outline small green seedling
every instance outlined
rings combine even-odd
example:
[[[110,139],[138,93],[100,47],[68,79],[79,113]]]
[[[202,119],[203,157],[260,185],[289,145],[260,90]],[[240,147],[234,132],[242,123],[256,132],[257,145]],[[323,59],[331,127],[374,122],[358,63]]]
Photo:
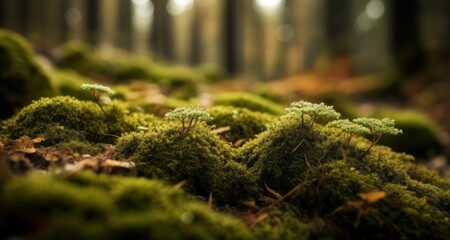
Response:
[[[182,129],[184,137],[187,133],[188,133],[190,129],[196,125],[199,120],[202,121],[209,121],[213,119],[210,115],[209,113],[202,109],[198,108],[192,108],[185,107],[181,108],[177,108],[172,111],[165,114],[165,118],[169,120],[170,121],[180,121],[182,125]]]
[[[341,129],[344,132],[348,134],[348,135],[345,146],[348,146],[350,142],[352,137],[355,135],[365,135],[370,134],[370,129],[357,123],[351,121],[347,119],[338,119],[340,120],[335,120],[327,124],[328,127],[333,127]]]
[[[363,118],[357,118],[352,121],[355,123],[361,125],[369,129],[370,133],[372,136],[372,140],[371,144],[367,150],[365,151],[361,157],[362,160],[364,157],[370,150],[384,135],[388,134],[397,135],[402,133],[402,130],[395,128],[395,124],[394,120],[387,118],[385,118],[381,119],[361,117]]]
[[[83,84],[82,83],[81,88],[90,92],[92,96],[95,103],[100,107],[101,111],[105,114],[105,113],[101,105],[101,98],[103,94],[113,95],[114,93],[114,91],[110,88],[109,87],[98,84]]]
[[[328,120],[332,120],[340,118],[340,113],[336,112],[333,108],[333,106],[328,106],[323,103],[317,104],[312,103],[304,101],[300,101],[292,103],[290,107],[286,109],[286,111],[297,114],[300,114],[301,118],[301,126],[305,128],[305,116],[309,116],[310,122],[309,126],[307,126],[307,131],[311,130],[315,122],[319,119]],[[305,139],[305,137],[303,137],[299,144],[291,151],[294,152],[299,148]]]
[[[337,119],[340,117],[340,113],[336,112],[333,108],[333,106],[328,106],[323,103],[317,104],[312,103],[304,101],[300,101],[292,103],[290,107],[286,109],[288,112],[300,114],[301,118],[302,127],[306,126],[305,125],[305,115],[310,117],[311,124],[308,126],[308,130],[311,129],[314,124],[318,119],[331,120]]]

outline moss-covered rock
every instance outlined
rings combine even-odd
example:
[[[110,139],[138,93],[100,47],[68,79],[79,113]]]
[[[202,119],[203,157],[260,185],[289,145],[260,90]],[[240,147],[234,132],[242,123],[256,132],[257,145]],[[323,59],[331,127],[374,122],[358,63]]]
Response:
[[[66,146],[76,146],[80,147],[89,143],[113,143],[122,133],[137,130],[138,126],[148,127],[154,125],[158,120],[154,116],[138,112],[130,113],[125,104],[118,101],[114,101],[110,104],[104,107],[105,114],[94,102],[88,101],[81,101],[72,97],[64,96],[50,98],[43,98],[34,102],[20,111],[16,116],[6,122],[5,132],[12,138],[15,139],[25,135],[31,137],[43,137],[45,140],[42,145],[46,146],[59,145],[63,144]]]
[[[97,176],[89,172],[84,172],[65,178],[36,173],[9,181],[0,191],[0,202],[2,206],[0,213],[0,237],[4,238],[19,237],[46,239],[253,239],[252,235],[243,222],[228,216],[216,213],[204,204],[193,199],[179,190],[155,180],[140,179],[119,177]]]
[[[354,137],[347,143],[348,135],[338,129],[327,127],[316,123],[312,128],[304,127],[298,115],[289,114],[280,118],[278,122],[270,125],[269,129],[237,150],[238,161],[247,165],[252,173],[256,175],[261,187],[265,184],[280,194],[284,194],[299,186],[296,192],[286,201],[295,206],[303,222],[313,222],[319,219],[323,226],[313,236],[320,237],[374,239],[386,237],[401,238],[422,238],[445,239],[450,232],[450,216],[448,182],[423,169],[416,169],[411,156],[394,152],[388,147],[374,146],[366,156],[364,153],[372,143],[361,137]],[[359,197],[361,193],[381,192],[388,194],[373,202]]]
[[[207,123],[214,125],[217,128],[230,127],[230,130],[220,134],[224,138],[228,141],[234,143],[240,140],[244,140],[246,141],[253,138],[258,134],[266,130],[266,125],[274,121],[278,118],[270,114],[259,112],[252,111],[245,108],[241,108],[229,106],[215,106],[207,109],[213,118],[213,120]]]
[[[245,167],[233,161],[233,149],[206,126],[201,122],[187,132],[183,129],[179,122],[166,124],[143,133],[134,133],[126,134],[117,141],[117,150],[121,157],[134,161],[139,175],[144,177],[162,179],[171,183],[187,182],[184,188],[190,193],[208,198],[211,192],[214,199],[220,202],[234,203],[237,201],[250,199],[256,197],[257,191],[255,180]]]
[[[34,58],[31,48],[26,40],[17,34],[6,30],[0,30],[0,90],[0,118],[7,118],[11,116],[22,107],[41,97],[46,97],[55,96],[56,92],[51,84],[50,77],[37,63]]]
[[[281,115],[285,113],[284,107],[268,99],[266,99],[257,95],[252,94],[243,92],[230,92],[228,93],[224,93],[220,94],[213,99],[214,106],[215,105],[232,106],[237,107],[246,108],[250,110],[255,111],[267,113],[274,115]]]

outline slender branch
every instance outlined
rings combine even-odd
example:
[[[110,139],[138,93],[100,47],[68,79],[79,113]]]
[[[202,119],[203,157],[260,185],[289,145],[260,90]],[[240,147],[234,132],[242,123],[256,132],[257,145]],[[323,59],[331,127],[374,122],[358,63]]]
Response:
[[[192,125],[192,123],[195,117],[191,117],[189,121],[188,125],[185,132],[183,133],[186,134],[189,132],[189,131]]]
[[[274,208],[277,204],[283,201],[295,193],[299,191],[308,184],[308,181],[303,181],[303,182],[299,184],[292,189],[287,193],[265,208],[264,208],[259,211],[258,211],[256,215],[260,215],[269,211]]]
[[[370,146],[369,147],[362,155],[360,158],[362,160],[369,152],[373,146],[377,143],[378,143],[378,142],[384,134],[378,134],[380,135],[374,134],[373,133],[372,139],[373,139]]]
[[[301,146],[305,139],[305,136],[299,143],[291,152],[292,154],[294,152]]]

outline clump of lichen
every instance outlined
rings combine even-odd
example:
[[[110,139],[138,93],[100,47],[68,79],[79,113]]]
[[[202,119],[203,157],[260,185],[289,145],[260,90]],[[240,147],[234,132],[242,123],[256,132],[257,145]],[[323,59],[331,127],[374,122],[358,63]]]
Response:
[[[296,192],[285,201],[295,206],[303,222],[321,222],[320,227],[315,228],[314,236],[321,238],[325,237],[344,238],[364,238],[369,239],[386,237],[401,238],[425,238],[444,239],[449,235],[450,195],[448,183],[436,179],[436,176],[424,170],[417,170],[410,155],[396,153],[387,147],[375,145],[384,130],[388,133],[396,134],[400,132],[391,126],[392,120],[359,119],[353,122],[357,124],[368,124],[371,142],[358,134],[349,138],[349,133],[358,133],[342,130],[334,124],[326,125],[326,121],[319,122],[318,115],[311,115],[308,109],[316,105],[303,103],[299,108],[308,110],[304,116],[294,109],[288,109],[291,113],[281,117],[279,121],[270,125],[268,130],[262,133],[238,150],[238,160],[246,165],[258,179],[260,186],[266,186],[283,195],[296,188]],[[378,124],[389,124],[384,127]]]
[[[33,100],[43,97],[55,96],[57,92],[53,89],[49,75],[39,66],[35,60],[30,45],[20,35],[6,30],[0,30],[0,81],[0,106],[2,110],[0,112],[0,118],[7,118],[13,115],[19,109],[29,104]]]
[[[34,102],[21,110],[18,114],[6,122],[5,131],[11,138],[15,139],[25,135],[31,137],[42,137],[46,140],[42,143],[45,146],[49,146],[72,142],[80,142],[84,144],[91,143],[113,143],[122,133],[137,130],[139,126],[148,127],[157,122],[157,118],[151,115],[137,112],[131,114],[125,104],[118,101],[113,101],[104,107],[104,113],[93,101],[81,101],[72,97],[64,96],[50,98],[43,98]]]
[[[215,106],[207,109],[213,118],[209,123],[218,129],[224,129],[220,135],[227,141],[234,143],[239,143],[238,141],[244,142],[248,140],[252,139],[258,134],[266,130],[266,125],[274,121],[278,118],[270,114],[259,112],[249,110],[245,108],[234,107],[228,106]]]
[[[246,108],[250,110],[255,111],[267,113],[278,116],[284,114],[285,112],[284,108],[276,103],[268,99],[266,99],[257,95],[252,94],[243,92],[230,92],[228,93],[224,93],[220,94],[213,99],[214,106],[215,105],[232,106],[237,107]]]
[[[0,202],[2,206],[0,213],[0,237],[6,239],[14,237],[20,237],[44,239],[253,239],[250,231],[246,228],[245,224],[237,219],[214,212],[205,204],[195,200],[180,190],[156,180],[152,180],[120,177],[98,176],[90,172],[83,172],[67,177],[59,177],[48,174],[33,173],[27,176],[8,181],[0,190]]]
[[[126,134],[117,141],[117,150],[120,157],[136,162],[137,175],[153,178],[161,179],[174,184],[186,181],[184,189],[193,194],[208,198],[212,194],[213,199],[222,203],[235,203],[239,201],[255,198],[257,193],[257,189],[254,177],[240,164],[233,161],[234,152],[230,145],[221,140],[211,129],[202,122],[198,122],[195,126],[187,123],[184,127],[178,122],[170,122],[145,132]]]

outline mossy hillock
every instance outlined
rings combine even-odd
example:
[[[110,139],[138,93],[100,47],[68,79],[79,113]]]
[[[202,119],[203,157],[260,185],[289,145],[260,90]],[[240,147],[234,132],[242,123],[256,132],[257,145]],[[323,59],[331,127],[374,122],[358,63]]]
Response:
[[[266,130],[266,125],[274,121],[278,118],[270,114],[259,112],[249,110],[245,108],[234,107],[230,106],[214,106],[207,109],[213,118],[209,123],[215,126],[215,128],[220,128],[229,127],[230,129],[220,134],[223,138],[232,143],[235,143],[239,141],[246,141],[254,138],[258,134]]]
[[[117,81],[125,81],[138,79],[142,80],[146,80],[159,83],[184,84],[208,81],[208,79],[215,80],[220,74],[220,70],[209,67],[206,68],[202,67],[195,69],[190,67],[178,65],[172,65],[160,62],[157,62],[150,58],[141,56],[135,56],[122,52],[114,52],[114,59],[102,57],[94,47],[79,41],[73,41],[67,43],[61,47],[59,53],[56,57],[57,59],[56,64],[59,68],[66,69],[73,69],[81,74],[95,78],[107,78]]]
[[[378,118],[385,117],[389,117],[395,120],[398,127],[404,130],[404,134],[398,137],[387,136],[381,140],[382,144],[392,147],[394,151],[406,152],[420,158],[424,158],[438,154],[443,153],[443,144],[440,139],[439,134],[440,130],[436,123],[423,113],[416,110],[404,110],[387,107],[378,107],[371,115]]]
[[[214,200],[224,203],[233,203],[258,197],[255,178],[241,164],[234,162],[234,152],[230,145],[220,139],[218,135],[213,132],[211,128],[202,123],[198,124],[190,129],[188,133],[177,123],[169,123],[150,129],[146,132],[125,134],[117,142],[117,150],[120,157],[135,162],[138,175],[150,178],[157,178],[175,184],[186,180],[184,189],[193,194],[208,198],[211,193]]]
[[[156,180],[96,175],[90,172],[82,172],[67,177],[53,176],[49,174],[33,173],[27,176],[13,179],[4,185],[0,191],[0,202],[3,209],[0,213],[0,238],[22,237],[37,239],[254,239],[250,231],[243,222],[237,219],[215,212],[205,204],[187,195],[182,191]]]
[[[12,116],[19,109],[25,106],[35,100],[41,97],[47,97],[56,96],[57,93],[52,84],[50,77],[35,60],[31,47],[26,40],[16,33],[6,30],[0,29],[0,80],[0,106],[2,110],[0,112],[0,118],[4,119]]]
[[[279,116],[285,113],[284,107],[268,99],[259,96],[254,94],[243,92],[228,92],[226,93],[222,93],[216,96],[213,100],[213,104],[217,106],[221,105],[222,106],[233,106],[235,107],[246,108],[250,110],[271,114],[277,116]]]
[[[426,170],[418,169],[410,155],[393,152],[390,148],[383,146],[375,146],[366,154],[367,149],[373,146],[371,142],[360,136],[355,136],[348,142],[348,134],[337,128],[318,123],[310,125],[311,118],[305,116],[304,124],[298,114],[291,113],[281,117],[279,121],[269,125],[269,129],[238,149],[237,161],[245,164],[258,179],[260,186],[266,185],[273,190],[283,195],[297,187],[296,192],[286,201],[296,207],[303,222],[313,222],[319,219],[323,226],[312,235],[318,237],[378,239],[387,236],[397,238],[424,238],[445,239],[450,232],[449,183]],[[374,200],[359,197],[381,192],[387,196]]]
[[[126,104],[118,101],[113,101],[108,105],[104,107],[104,113],[94,102],[88,101],[81,101],[72,97],[64,96],[50,98],[43,98],[34,102],[21,110],[16,116],[6,121],[4,130],[11,138],[16,139],[25,135],[33,138],[38,137],[42,137],[46,140],[42,143],[45,146],[59,145],[63,144],[65,146],[75,145],[82,146],[87,144],[106,143],[113,143],[122,133],[137,130],[139,126],[148,127],[156,123],[158,119],[152,115],[137,112],[131,113],[127,108]],[[73,144],[78,141],[81,144]]]

